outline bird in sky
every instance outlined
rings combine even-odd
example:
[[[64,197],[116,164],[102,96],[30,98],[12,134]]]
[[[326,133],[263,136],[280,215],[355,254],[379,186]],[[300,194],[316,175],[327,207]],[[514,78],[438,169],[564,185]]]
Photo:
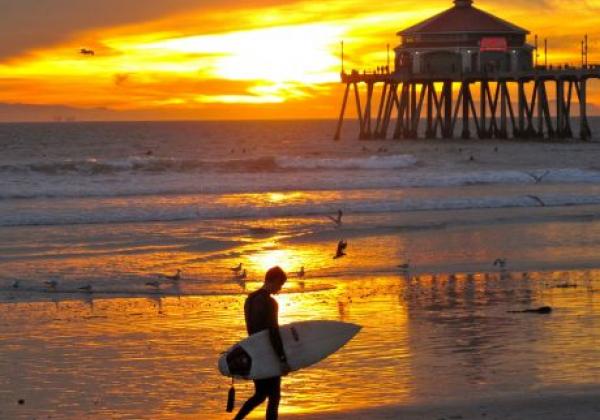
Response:
[[[79,52],[80,52],[81,55],[94,56],[95,54],[95,52],[93,50],[85,48],[81,48]]]
[[[340,258],[346,255],[346,253],[344,252],[347,247],[347,242],[344,240],[340,240],[338,243],[336,253],[334,257],[332,258],[336,259]]]

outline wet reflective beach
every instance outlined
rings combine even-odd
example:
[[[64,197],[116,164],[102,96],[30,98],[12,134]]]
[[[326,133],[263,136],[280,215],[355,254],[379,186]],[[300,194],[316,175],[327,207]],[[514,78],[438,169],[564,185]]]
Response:
[[[365,221],[356,215],[349,217],[359,228],[311,228],[318,220],[273,220],[262,227],[251,221],[234,222],[255,229],[235,239],[240,243],[232,252],[165,250],[163,254],[152,247],[130,254],[39,256],[31,279],[15,291],[6,283],[2,288],[0,350],[0,405],[2,418],[229,418],[224,409],[229,381],[217,373],[216,361],[221,351],[245,336],[242,309],[246,292],[258,288],[264,269],[278,262],[291,273],[286,292],[278,296],[281,323],[312,319],[331,319],[359,323],[364,329],[344,348],[316,366],[290,375],[284,381],[281,414],[310,414],[374,408],[391,405],[403,406],[478,397],[525,393],[556,386],[571,388],[600,382],[600,305],[600,270],[593,267],[598,251],[598,223],[582,218],[589,211],[579,208],[575,215],[561,209],[559,221],[522,224],[517,210],[511,222],[487,226],[465,223],[439,227],[440,215],[420,215],[416,224],[432,223],[433,227],[396,230],[385,214]],[[184,266],[184,277],[178,286],[164,280],[158,289],[143,284],[156,271],[171,272],[175,266]],[[56,272],[60,266],[65,271],[56,292],[41,285],[44,270]],[[343,233],[349,242],[348,257],[332,260],[336,239]],[[241,261],[251,273],[247,281],[234,280],[229,270]],[[250,383],[237,383],[238,405],[253,392]],[[548,305],[553,308],[551,315],[511,312]],[[25,270],[26,259],[12,258],[2,269]],[[113,271],[126,271],[125,267],[138,267],[122,279],[101,280]],[[174,237],[193,228],[161,224]],[[286,227],[305,224],[302,235],[285,235]],[[84,279],[95,286],[91,294],[76,290]],[[491,265],[498,255],[508,259],[504,269]],[[442,217],[469,220],[474,214],[455,214]],[[395,266],[408,260],[411,269],[405,272]],[[293,272],[305,266],[306,276],[298,279]],[[226,222],[217,229],[231,229]],[[90,226],[80,238],[88,237]],[[161,266],[166,259],[174,265]]]

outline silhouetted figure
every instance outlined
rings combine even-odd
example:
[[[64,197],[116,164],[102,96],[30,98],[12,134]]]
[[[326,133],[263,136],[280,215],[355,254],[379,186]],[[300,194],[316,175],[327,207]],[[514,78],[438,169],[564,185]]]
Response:
[[[303,278],[305,275],[305,270],[303,265],[299,271],[298,271],[297,275],[299,278]]]
[[[339,240],[335,256],[332,258],[336,259],[340,258],[346,255],[346,253],[344,252],[347,246],[347,242],[343,240]]]
[[[244,307],[245,318],[248,335],[252,335],[264,330],[268,330],[271,343],[282,365],[282,371],[286,374],[290,371],[279,331],[278,318],[278,303],[270,296],[279,292],[287,279],[285,272],[279,267],[273,267],[267,271],[262,288],[250,294],[246,300]],[[254,380],[255,388],[255,394],[247,400],[234,419],[239,420],[244,418],[255,408],[268,398],[266,420],[277,420],[280,399],[281,377],[274,377],[265,379]]]
[[[83,55],[94,56],[95,54],[94,50],[83,48],[81,49],[80,50],[80,54]]]

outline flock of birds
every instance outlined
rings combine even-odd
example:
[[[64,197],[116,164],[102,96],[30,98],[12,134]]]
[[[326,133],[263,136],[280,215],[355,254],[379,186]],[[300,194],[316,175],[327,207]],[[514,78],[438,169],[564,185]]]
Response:
[[[163,281],[159,280],[146,281],[145,285],[157,290],[160,289],[165,280],[172,284],[177,283],[182,279],[182,269],[177,269],[174,275],[160,274]],[[237,266],[229,268],[232,273],[233,279],[239,282],[245,287],[245,281],[248,276],[247,270],[241,261]],[[341,239],[338,243],[333,259],[338,259],[347,255],[346,251],[348,244],[345,239]],[[342,226],[343,210],[339,209],[336,216],[326,215],[337,227]],[[497,258],[493,263],[493,267],[498,267],[501,271],[505,271],[507,263],[507,258]],[[396,266],[402,273],[408,273],[411,267],[409,258],[406,261]],[[50,291],[56,291],[58,286],[58,281],[54,279],[43,282]],[[83,293],[93,293],[94,289],[91,284],[87,284],[76,289]],[[295,273],[298,278],[304,278],[306,274],[305,267],[303,266]],[[14,280],[12,284],[12,289],[19,289],[21,286],[21,280]]]

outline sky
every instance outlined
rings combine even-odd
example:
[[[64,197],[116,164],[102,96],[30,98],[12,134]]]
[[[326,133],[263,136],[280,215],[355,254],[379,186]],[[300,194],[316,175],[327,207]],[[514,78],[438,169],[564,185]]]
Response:
[[[451,0],[395,1],[369,0],[285,1],[262,0],[102,0],[0,0],[0,120],[35,120],[52,118],[141,120],[196,119],[332,118],[338,114],[344,87],[339,83],[340,61],[340,41],[344,40],[346,68],[371,69],[387,63],[386,45],[393,47],[399,43],[395,33],[451,6]],[[549,40],[549,63],[580,63],[580,41],[586,32],[590,37],[589,61],[600,62],[600,0],[476,0],[474,5],[532,31],[529,42],[533,44],[533,33]],[[592,109],[600,105],[600,83],[593,82],[591,88]],[[94,51],[94,55],[80,54],[82,48]]]

